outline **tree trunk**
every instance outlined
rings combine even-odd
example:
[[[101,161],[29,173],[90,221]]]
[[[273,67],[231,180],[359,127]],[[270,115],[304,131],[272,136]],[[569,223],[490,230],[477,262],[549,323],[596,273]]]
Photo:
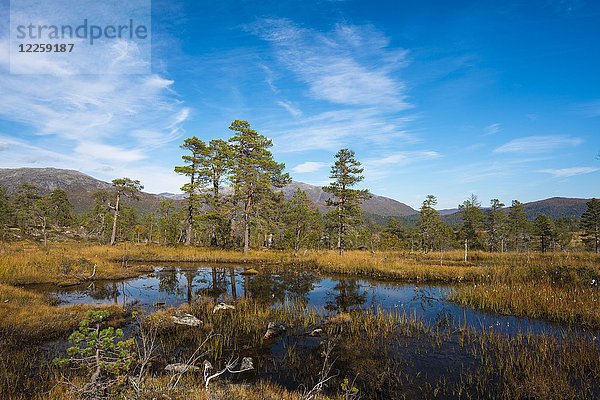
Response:
[[[467,262],[468,256],[468,239],[465,239],[464,244],[464,261]]]
[[[249,235],[250,237],[249,228],[249,215],[252,202],[252,196],[251,194],[247,196],[244,212],[244,253],[248,253],[250,249],[249,244]]]
[[[116,241],[117,220],[119,211],[120,195],[121,194],[117,193],[116,200],[115,208],[114,210],[113,227],[111,237],[110,245],[114,245]]]
[[[193,226],[193,216],[194,212],[193,207],[193,195],[194,194],[190,193],[188,199],[189,204],[188,207],[188,219],[186,229],[186,235],[185,244],[186,246],[190,246],[192,242]],[[192,177],[192,188],[194,180]]]

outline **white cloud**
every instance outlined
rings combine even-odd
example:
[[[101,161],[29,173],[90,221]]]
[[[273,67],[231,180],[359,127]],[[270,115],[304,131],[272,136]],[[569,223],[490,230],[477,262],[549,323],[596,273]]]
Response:
[[[294,117],[298,117],[302,115],[302,111],[291,103],[292,102],[281,101],[277,101],[277,104],[285,109]]]
[[[330,164],[323,162],[315,162],[309,161],[311,162],[305,162],[296,166],[292,168],[292,172],[299,173],[310,173],[315,172],[319,170],[328,166]]]
[[[274,141],[275,147],[278,151],[289,152],[297,152],[311,150],[319,150],[336,151],[343,147],[353,147],[365,143],[370,146],[379,145],[387,148],[400,143],[418,143],[418,139],[408,131],[407,124],[414,120],[414,116],[400,116],[393,114],[384,114],[379,109],[369,108],[362,108],[358,109],[345,109],[333,111],[327,111],[314,115],[296,119],[292,122],[279,122],[273,130],[277,133]]]
[[[549,135],[547,136],[531,136],[515,139],[499,147],[494,150],[495,153],[542,153],[566,147],[571,147],[576,146],[582,143],[582,139],[559,135]]]
[[[493,123],[495,124],[488,125],[484,130],[484,136],[494,135],[501,131],[501,124],[499,123]]]
[[[367,167],[377,167],[389,165],[396,166],[401,166],[413,163],[438,158],[442,156],[439,153],[434,151],[414,151],[412,152],[399,152],[380,158],[366,160],[363,164]]]
[[[0,167],[18,167],[20,162],[34,162],[38,164],[63,168],[76,168],[84,172],[103,171],[113,167],[113,175],[124,175],[124,171],[150,158],[153,151],[178,138],[184,133],[183,126],[190,116],[191,110],[184,106],[172,87],[174,82],[159,75],[124,75],[116,74],[94,75],[80,75],[64,66],[40,64],[44,71],[44,75],[12,75],[8,73],[8,39],[0,35],[0,118],[14,123],[12,130],[17,133],[8,132],[6,141],[10,146],[0,160]],[[128,49],[119,48],[121,56],[130,58],[126,63],[135,63],[135,52],[123,53]],[[153,179],[152,175],[143,174],[149,179]],[[22,154],[27,154],[27,159],[23,158]]]
[[[592,173],[600,170],[600,168],[588,167],[569,167],[571,168],[551,169],[547,169],[539,170],[539,172],[546,173],[550,174],[557,178],[563,178]]]
[[[97,160],[125,162],[132,162],[145,159],[146,157],[139,149],[124,149],[114,146],[99,143],[89,142],[81,142],[75,149],[76,153],[80,154],[85,157],[91,157]]]
[[[279,62],[296,74],[297,77],[308,85],[312,97],[336,104],[368,106],[377,106],[396,109],[405,109],[409,107],[405,100],[405,84],[393,76],[393,72],[404,65],[407,52],[401,49],[389,49],[389,39],[369,26],[355,26],[339,23],[330,33],[322,33],[300,27],[285,19],[264,19],[250,27],[251,31],[274,46],[276,56]]]

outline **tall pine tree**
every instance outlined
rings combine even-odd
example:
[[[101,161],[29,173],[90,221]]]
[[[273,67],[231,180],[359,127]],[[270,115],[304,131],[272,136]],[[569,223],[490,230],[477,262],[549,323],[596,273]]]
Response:
[[[588,202],[586,203],[587,209],[581,217],[580,225],[583,232],[583,240],[589,247],[591,249],[597,253],[600,253],[600,199],[593,198]]]
[[[243,243],[244,252],[248,252],[250,248],[250,227],[258,198],[266,191],[270,191],[274,187],[282,187],[291,181],[289,175],[283,172],[285,165],[275,161],[269,149],[272,145],[272,141],[254,130],[247,121],[235,120],[228,128],[236,134],[229,140],[232,148],[233,159],[231,181],[233,185],[235,198],[242,203],[242,219],[244,236]]]
[[[353,187],[363,180],[363,169],[360,162],[355,157],[355,153],[351,150],[345,148],[338,151],[335,156],[336,160],[334,164],[331,168],[330,177],[333,181],[327,186],[323,187],[323,190],[333,195],[333,198],[327,200],[327,205],[335,208],[334,210],[337,228],[338,242],[339,255],[343,255],[349,227],[358,223],[361,217],[361,212],[360,205],[362,201],[370,196],[368,190],[363,190],[353,189]]]
[[[194,136],[185,140],[181,148],[189,151],[191,153],[182,156],[183,161],[187,165],[175,167],[175,172],[188,177],[189,181],[181,187],[182,191],[187,194],[187,221],[185,243],[187,246],[191,245],[194,232],[194,223],[199,205],[199,193],[205,182],[200,175],[200,167],[204,164],[207,157],[207,147],[205,142]]]

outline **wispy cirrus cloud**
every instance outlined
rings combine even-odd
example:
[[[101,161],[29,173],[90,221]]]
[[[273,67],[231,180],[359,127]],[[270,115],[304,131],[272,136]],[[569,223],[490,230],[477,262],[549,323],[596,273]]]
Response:
[[[293,168],[292,167],[292,172],[299,173],[310,173],[315,172],[327,167],[329,164],[324,162],[320,162],[308,161],[310,162],[305,162],[298,165]]]
[[[420,141],[408,129],[408,123],[416,119],[415,115],[407,115],[405,111],[412,107],[407,100],[407,85],[399,76],[399,72],[407,63],[407,50],[391,47],[389,38],[371,26],[360,26],[338,23],[330,31],[320,31],[300,26],[287,19],[261,19],[245,28],[250,32],[265,41],[271,51],[264,54],[263,63],[260,67],[265,73],[265,80],[271,89],[275,87],[274,76],[283,76],[296,79],[307,89],[295,92],[311,103],[310,113],[295,106],[299,101],[290,102],[288,98],[275,100],[276,104],[285,109],[295,118],[293,122],[279,120],[271,122],[267,127],[278,151],[289,152],[300,152],[314,150],[335,151],[343,147],[384,146],[388,148]],[[279,97],[280,90],[271,90]],[[265,65],[269,56],[272,61]]]
[[[9,75],[8,40],[0,36],[0,101],[0,119],[14,123],[13,128],[4,132],[12,142],[7,150],[0,167],[17,166],[19,162],[68,168],[77,168],[85,172],[102,171],[111,165],[119,176],[128,168],[151,157],[151,152],[178,138],[184,133],[183,124],[189,119],[190,109],[184,106],[172,87],[174,82],[156,74],[144,75],[107,74],[103,75],[80,75],[64,66],[44,66],[45,75]],[[42,143],[51,143],[53,152],[44,151]],[[151,181],[151,176],[145,174],[136,178]],[[26,150],[27,158],[18,155]],[[134,52],[127,57],[136,57]]]
[[[568,167],[570,168],[548,169],[543,169],[538,171],[540,172],[550,174],[557,178],[563,178],[592,173],[600,171],[600,168],[590,167]]]
[[[435,151],[406,151],[404,152],[398,152],[379,158],[367,159],[363,164],[367,167],[376,167],[388,165],[400,166],[407,165],[407,164],[429,160],[441,157],[441,154]]]
[[[381,106],[402,109],[410,107],[405,98],[405,86],[403,82],[393,77],[391,73],[405,64],[407,51],[400,49],[389,49],[389,39],[370,26],[356,26],[345,24],[337,24],[332,32],[324,33],[298,26],[286,19],[263,19],[247,27],[249,30],[273,46],[277,60],[287,68],[295,73],[297,77],[308,85],[311,96],[317,99],[327,101],[335,104]]]
[[[501,124],[499,123],[495,123],[488,125],[484,130],[484,134],[482,135],[487,136],[494,135],[500,132],[501,128]]]
[[[495,153],[541,153],[555,150],[566,147],[574,147],[584,142],[580,138],[558,135],[548,135],[546,136],[528,136],[512,140],[499,147],[494,150]]]
[[[290,102],[284,101],[277,101],[277,104],[286,110],[294,117],[298,117],[302,115],[302,111]]]

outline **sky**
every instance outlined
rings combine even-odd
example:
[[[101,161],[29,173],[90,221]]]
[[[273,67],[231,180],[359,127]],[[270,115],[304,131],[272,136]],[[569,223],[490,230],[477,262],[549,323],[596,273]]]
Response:
[[[282,1],[203,1],[153,0],[151,74],[82,74],[47,63],[37,66],[45,73],[24,75],[9,73],[9,1],[0,0],[0,168],[49,167],[75,169],[106,181],[125,176],[141,180],[147,192],[178,192],[184,179],[173,172],[183,153],[179,147],[185,138],[194,135],[207,141],[232,135],[227,128],[234,119],[247,119],[255,130],[273,139],[273,153],[295,180],[324,186],[337,149],[351,148],[365,168],[362,187],[417,208],[429,193],[438,197],[438,208],[454,208],[475,193],[485,206],[495,197],[508,205],[514,198],[524,202],[553,197],[600,197],[600,1],[586,0],[478,1]]]

